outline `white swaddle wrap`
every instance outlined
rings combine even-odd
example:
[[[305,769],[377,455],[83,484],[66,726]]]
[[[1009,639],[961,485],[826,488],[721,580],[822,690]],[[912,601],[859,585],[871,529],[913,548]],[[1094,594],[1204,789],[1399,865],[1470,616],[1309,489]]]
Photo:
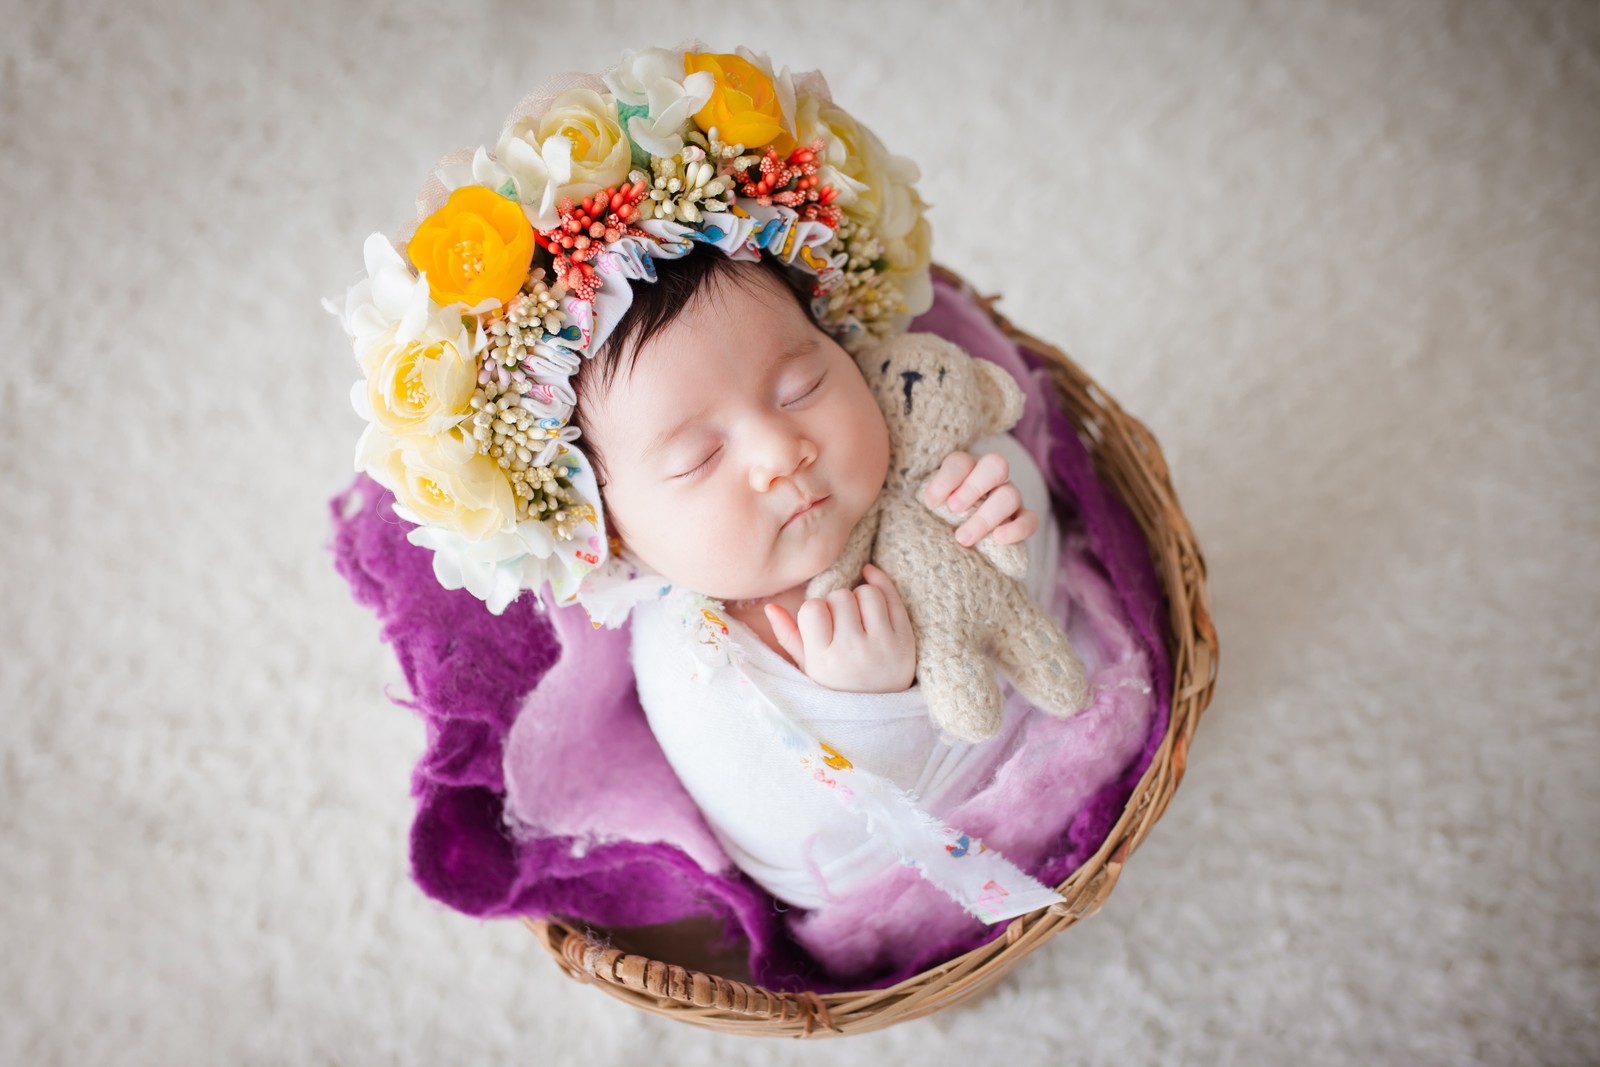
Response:
[[[1030,706],[1005,685],[1005,712],[1000,734],[978,745],[944,741],[930,720],[919,686],[891,695],[832,691],[812,681],[743,625],[717,611],[717,603],[682,593],[641,602],[633,611],[632,659],[642,707],[666,757],[736,865],[779,899],[801,908],[816,909],[865,885],[895,864],[910,863],[979,918],[992,923],[1053,903],[1059,897],[938,817],[981,789],[1010,752]],[[1024,503],[1041,517],[1042,526],[1028,542],[1030,567],[1023,583],[1035,600],[1045,604],[1056,579],[1060,545],[1046,486],[1034,461],[1009,434],[981,440],[972,451],[1003,453]]]

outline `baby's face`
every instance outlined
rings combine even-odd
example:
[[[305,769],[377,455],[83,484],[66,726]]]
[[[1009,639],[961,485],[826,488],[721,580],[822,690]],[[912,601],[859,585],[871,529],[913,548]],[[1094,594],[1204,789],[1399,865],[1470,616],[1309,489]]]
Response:
[[[608,512],[631,553],[674,584],[723,600],[764,599],[800,586],[837,560],[853,527],[875,500],[885,479],[889,448],[885,421],[858,368],[846,352],[811,322],[782,284],[762,271],[749,284],[714,278],[679,316],[641,351],[632,372],[620,371],[609,389],[587,396],[589,432],[604,453]]]

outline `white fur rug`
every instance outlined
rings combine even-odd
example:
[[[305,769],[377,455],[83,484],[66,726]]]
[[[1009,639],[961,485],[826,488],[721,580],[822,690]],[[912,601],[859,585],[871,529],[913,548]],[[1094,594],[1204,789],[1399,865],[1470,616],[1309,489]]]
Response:
[[[1588,3],[1018,4],[417,4],[6,3],[0,43],[0,201],[7,205],[0,321],[8,341],[0,439],[6,560],[0,763],[0,1063],[443,1063],[897,1063],[1580,1064],[1600,1059],[1600,705],[1594,644],[1600,620],[1600,11]],[[345,485],[358,424],[346,398],[356,370],[337,325],[317,304],[355,279],[365,234],[399,224],[436,157],[495,137],[502,114],[548,72],[605,67],[625,48],[698,37],[828,73],[837,99],[922,166],[939,258],[991,292],[1019,325],[1062,344],[1161,440],[1209,563],[1222,652],[1220,682],[1179,793],[1101,914],[1047,944],[977,1005],[817,1049],[712,1035],[640,1013],[563,977],[516,923],[479,923],[430,903],[407,881],[408,771],[423,745],[420,723],[383,694],[404,689],[393,657],[330,566],[325,499]]]

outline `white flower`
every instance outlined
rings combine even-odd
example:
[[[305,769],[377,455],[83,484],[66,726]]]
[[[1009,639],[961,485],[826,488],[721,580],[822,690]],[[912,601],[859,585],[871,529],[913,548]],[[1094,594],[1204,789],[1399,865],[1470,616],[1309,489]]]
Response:
[[[420,336],[430,316],[429,288],[425,277],[414,276],[410,267],[382,233],[374,233],[367,238],[363,248],[367,277],[347,290],[343,312],[330,300],[323,300],[323,307],[340,316],[342,325],[353,341],[357,358],[361,359],[376,339],[392,330],[404,341]]]
[[[470,541],[451,531],[422,524],[407,535],[409,542],[434,551],[433,567],[436,577],[445,589],[464,588],[483,601],[491,612],[498,615],[526,588],[536,590],[561,569],[561,563],[553,555],[555,544],[542,522],[526,520],[483,541]],[[409,522],[421,522],[420,517],[397,503],[394,508],[397,515]]]
[[[510,199],[516,199],[516,184],[510,172],[483,147],[479,145],[470,161],[443,165],[436,169],[435,175],[448,193],[469,185],[482,186]]]
[[[635,107],[646,104],[650,86],[661,77],[672,79],[683,73],[684,67],[681,53],[657,47],[625,51],[617,68],[603,75],[604,82],[619,102]]]
[[[632,114],[627,121],[628,134],[633,143],[653,156],[670,157],[683,148],[682,133],[693,114],[705,106],[714,88],[714,78],[707,71],[684,76],[683,54],[660,48],[648,48],[637,51],[626,51],[619,68],[605,75],[605,82],[620,103],[630,108],[646,107],[646,115]]]
[[[593,565],[578,557],[571,542],[557,542],[544,522],[527,519],[482,541],[471,541],[450,530],[422,524],[407,534],[409,542],[434,551],[433,567],[437,580],[447,589],[464,588],[483,601],[491,612],[498,615],[526,588],[540,597],[547,583],[557,605],[572,601]],[[409,522],[421,523],[421,517],[397,502],[393,509],[399,517]]]
[[[535,144],[536,132],[520,123],[503,135],[496,149],[497,160],[514,181],[519,202],[534,228],[540,230],[554,229],[560,222],[557,206],[562,188],[572,180],[572,143],[567,137],[556,133]]]

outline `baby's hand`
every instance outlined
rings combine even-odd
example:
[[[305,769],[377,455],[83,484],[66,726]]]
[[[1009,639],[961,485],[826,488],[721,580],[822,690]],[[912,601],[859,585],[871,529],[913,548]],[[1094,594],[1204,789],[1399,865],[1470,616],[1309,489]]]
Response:
[[[992,532],[996,544],[1012,544],[1022,541],[1039,529],[1042,521],[1035,512],[1022,506],[1021,494],[1010,480],[1008,462],[1002,455],[991,453],[976,459],[968,453],[958,451],[949,455],[924,490],[923,499],[931,509],[944,505],[950,512],[959,513],[969,509],[987,494],[981,507],[957,528],[955,535],[959,543],[970,547]]]
[[[868,693],[900,692],[910,687],[915,677],[916,661],[915,637],[903,602],[888,575],[870,563],[863,568],[864,584],[852,590],[837,590],[824,599],[805,600],[794,618],[783,607],[771,603],[764,608],[778,643],[810,678],[829,689]]]

